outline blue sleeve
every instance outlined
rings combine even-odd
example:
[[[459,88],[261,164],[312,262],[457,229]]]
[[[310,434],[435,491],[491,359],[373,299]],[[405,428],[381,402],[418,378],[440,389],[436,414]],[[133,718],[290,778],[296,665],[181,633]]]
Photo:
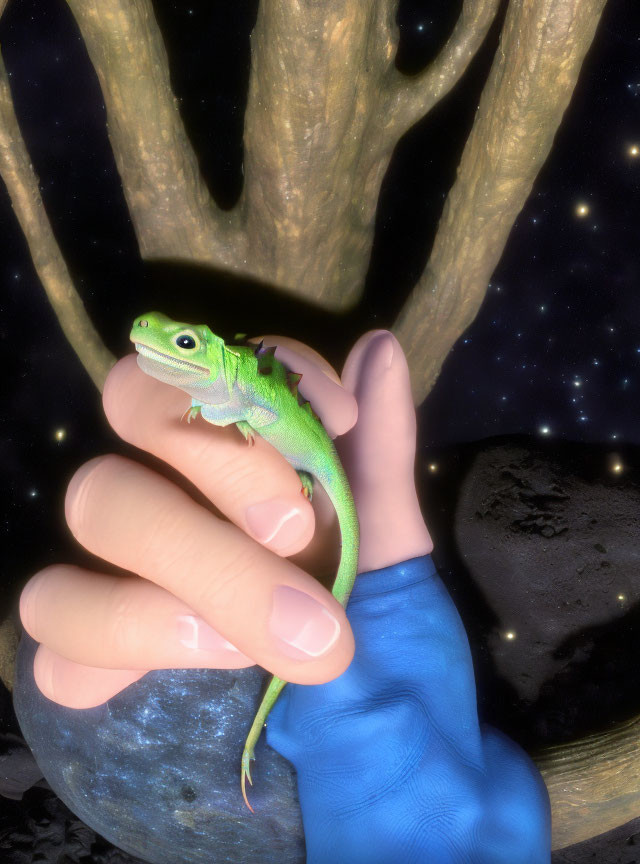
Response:
[[[520,864],[547,864],[550,860],[550,805],[545,785],[535,765],[518,745],[494,728],[479,723],[471,655],[462,622],[428,555],[358,576],[346,611],[357,643],[354,659],[343,675],[327,684],[314,686],[288,685],[271,713],[267,728],[267,742],[295,765],[307,848],[307,864]]]

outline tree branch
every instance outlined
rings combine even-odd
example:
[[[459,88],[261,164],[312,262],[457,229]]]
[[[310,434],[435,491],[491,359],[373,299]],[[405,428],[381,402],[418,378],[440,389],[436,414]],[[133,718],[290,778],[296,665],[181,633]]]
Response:
[[[414,374],[412,384],[416,401],[421,402],[432,387],[453,344],[474,319],[483,300],[489,280],[501,256],[510,231],[551,148],[554,136],[575,86],[582,62],[591,43],[606,0],[511,0],[500,43],[458,171],[457,179],[449,194],[426,269],[394,325],[394,332],[403,346]]]
[[[214,203],[201,176],[196,156],[187,137],[171,87],[167,55],[150,0],[68,0],[100,82],[107,113],[109,137],[143,258],[170,258],[196,260],[234,270],[245,269],[247,249],[237,213],[221,211]]]
[[[101,392],[106,376],[117,359],[106,348],[91,322],[73,284],[65,262],[56,241],[40,195],[37,178],[34,172],[15,116],[6,68],[0,55],[0,173],[5,183],[16,215],[24,233],[37,272],[65,335],[76,352],[82,364]]]
[[[436,59],[418,75],[412,76],[400,75],[395,68],[388,86],[388,107],[385,111],[387,128],[395,143],[407,130],[430,111],[453,87],[463,75],[469,63],[480,47],[500,5],[500,0],[465,0],[461,14],[449,39]]]
[[[640,716],[617,725],[611,730],[552,747],[532,756],[541,772],[550,796],[552,808],[552,848],[557,849],[578,843],[614,828],[636,818],[640,812],[640,791],[638,781],[640,774],[640,754],[638,750],[638,741],[640,734]]]

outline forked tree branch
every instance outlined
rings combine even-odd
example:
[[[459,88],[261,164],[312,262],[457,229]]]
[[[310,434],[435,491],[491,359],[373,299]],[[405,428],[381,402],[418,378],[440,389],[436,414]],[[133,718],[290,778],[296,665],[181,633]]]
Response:
[[[19,128],[12,101],[8,77],[4,63],[0,55],[0,174],[6,185],[14,211],[23,231],[37,272],[65,335],[77,354],[82,364],[100,391],[110,368],[117,360],[105,346],[89,318],[75,287],[54,235],[39,192],[38,179],[34,172]]]
[[[385,123],[394,144],[413,125],[422,118],[452,89],[462,76],[483,42],[502,0],[465,0],[460,16],[449,39],[433,62],[416,76],[402,76],[395,70],[388,84],[387,105],[385,109]]]
[[[640,734],[640,717],[636,717],[609,730],[549,748],[533,758],[543,777],[549,793],[553,812],[552,837],[552,848],[557,849],[578,843],[613,829],[638,817],[640,813],[640,756],[638,745]]]
[[[475,318],[515,220],[530,192],[534,181],[550,151],[554,137],[573,92],[585,54],[591,43],[606,0],[512,0],[509,5],[500,43],[453,186],[446,201],[429,262],[395,324],[394,331],[406,353],[412,373],[412,383],[415,400],[420,403],[430,391],[453,344]]]
[[[147,259],[164,258],[196,260],[233,270],[243,269],[247,248],[236,213],[222,211],[214,203],[201,176],[196,155],[186,134],[175,97],[171,88],[167,55],[150,0],[68,0],[98,77],[106,107],[109,137],[142,256]]]

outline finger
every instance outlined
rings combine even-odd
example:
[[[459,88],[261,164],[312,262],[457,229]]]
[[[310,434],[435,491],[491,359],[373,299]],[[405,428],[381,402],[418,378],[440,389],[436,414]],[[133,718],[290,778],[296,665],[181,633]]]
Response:
[[[112,670],[144,670],[167,668],[243,668],[254,664],[221,635],[209,627],[190,607],[156,584],[138,578],[97,573],[81,567],[61,564],[50,566],[36,573],[23,589],[20,599],[20,616],[25,629],[33,639],[46,645],[50,651],[78,664]]]
[[[143,676],[145,671],[109,669],[98,669],[71,661],[55,653],[45,645],[39,645],[34,658],[34,679],[39,690],[48,698],[57,703],[70,708],[83,709],[95,707],[104,703]]]
[[[171,482],[144,466],[118,456],[109,455],[91,460],[76,472],[68,487],[65,503],[66,521],[77,540],[91,552],[158,585],[181,600],[249,658],[285,680],[300,683],[322,683],[333,679],[345,670],[354,654],[353,636],[341,604],[309,574],[255,542],[235,526],[216,517]]]
[[[433,544],[421,513],[414,482],[416,420],[406,359],[398,340],[388,331],[376,330],[363,335],[347,357],[342,377],[344,387],[355,395],[358,403],[357,425],[338,442],[338,449],[349,469],[349,475],[360,522],[359,571],[377,569],[432,552]]]
[[[313,508],[301,492],[300,480],[294,470],[274,448],[258,436],[254,447],[248,446],[233,424],[222,429],[199,419],[189,424],[179,421],[191,403],[186,393],[146,375],[136,365],[136,355],[128,355],[114,366],[106,380],[103,396],[104,411],[113,428],[125,440],[157,456],[185,476],[224,514],[253,538],[284,557],[306,547],[313,534],[315,521]]]

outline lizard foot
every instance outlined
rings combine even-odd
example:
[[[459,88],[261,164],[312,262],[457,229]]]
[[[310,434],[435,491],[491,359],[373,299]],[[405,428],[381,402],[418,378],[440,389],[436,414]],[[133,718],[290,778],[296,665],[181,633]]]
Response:
[[[242,420],[240,421],[236,421],[236,425],[243,435],[246,441],[248,446],[250,447],[255,445],[255,438],[256,436],[254,431],[248,422]]]
[[[255,759],[253,750],[248,750],[245,748],[242,756],[241,779],[241,784],[242,794],[246,805],[253,814],[255,812],[248,801],[246,793],[245,780],[248,779],[249,783],[253,785],[250,772],[250,761]]]
[[[302,470],[297,470],[298,475],[301,482],[301,493],[310,501],[312,500],[314,483],[313,475],[309,472]]]
[[[187,420],[188,425],[191,421],[191,420],[196,418],[201,410],[199,406],[194,408],[193,406],[188,409],[184,413],[181,418],[181,423],[186,416]]]

